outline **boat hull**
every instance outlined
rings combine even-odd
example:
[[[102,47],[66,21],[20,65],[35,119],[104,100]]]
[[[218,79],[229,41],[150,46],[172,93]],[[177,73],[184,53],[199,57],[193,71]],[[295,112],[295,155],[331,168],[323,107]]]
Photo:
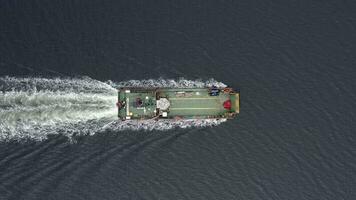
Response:
[[[239,93],[234,91],[232,88],[153,88],[136,88],[130,87],[128,88],[120,88],[118,94],[118,117],[123,120],[138,119],[200,119],[223,118],[232,118],[238,114],[240,109],[240,100]]]

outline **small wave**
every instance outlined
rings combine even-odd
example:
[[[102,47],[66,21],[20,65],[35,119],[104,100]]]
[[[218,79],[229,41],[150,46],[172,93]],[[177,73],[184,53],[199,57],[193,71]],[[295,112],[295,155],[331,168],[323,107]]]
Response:
[[[71,140],[78,135],[91,135],[109,130],[113,131],[130,130],[166,130],[179,127],[182,128],[212,126],[222,123],[225,120],[207,119],[182,120],[178,121],[170,120],[152,120],[138,121],[134,120],[120,121],[117,118],[117,110],[115,106],[117,99],[117,87],[183,87],[187,88],[216,86],[221,87],[227,86],[212,79],[204,82],[200,80],[194,81],[183,79],[176,80],[164,79],[132,80],[116,83],[112,81],[103,82],[86,77],[80,78],[29,78],[7,77],[0,77],[0,141],[6,141],[15,140],[19,141],[28,139],[40,141],[46,139],[49,135],[60,134],[67,136]]]

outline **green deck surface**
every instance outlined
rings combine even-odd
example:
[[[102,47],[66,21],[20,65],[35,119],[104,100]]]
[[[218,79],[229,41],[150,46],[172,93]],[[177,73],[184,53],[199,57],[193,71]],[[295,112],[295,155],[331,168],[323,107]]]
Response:
[[[218,96],[209,96],[207,89],[202,89],[200,90],[188,92],[189,96],[187,97],[183,97],[177,96],[176,92],[173,91],[165,92],[171,104],[169,111],[168,116],[218,116],[223,114],[227,111],[223,107],[223,102],[228,99],[228,95],[221,94]]]

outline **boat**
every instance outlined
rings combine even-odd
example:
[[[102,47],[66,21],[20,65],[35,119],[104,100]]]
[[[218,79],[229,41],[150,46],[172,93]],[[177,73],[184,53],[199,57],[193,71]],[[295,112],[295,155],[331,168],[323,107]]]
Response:
[[[118,110],[118,117],[122,120],[139,120],[154,119],[158,120],[163,119],[173,119],[177,120],[182,119],[233,119],[240,111],[240,93],[229,87],[220,88],[213,86],[212,87],[200,88],[155,88],[133,87],[123,87],[118,89],[118,100],[117,104]]]

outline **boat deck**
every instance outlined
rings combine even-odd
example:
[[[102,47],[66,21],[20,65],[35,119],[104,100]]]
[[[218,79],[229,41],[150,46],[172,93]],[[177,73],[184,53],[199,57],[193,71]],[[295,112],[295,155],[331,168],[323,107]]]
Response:
[[[224,102],[231,99],[231,95],[228,93],[221,92],[216,96],[211,96],[209,88],[164,88],[160,89],[130,88],[124,88],[119,91],[118,101],[126,103],[118,111],[118,116],[122,119],[147,119],[157,117],[163,113],[166,115],[161,117],[165,118],[219,118],[226,117],[231,111],[227,110],[223,107]],[[168,100],[168,106],[166,110],[161,109],[157,109],[157,100],[163,98]]]
[[[222,93],[218,96],[210,96],[208,89],[197,89],[199,90],[186,91],[182,94],[175,91],[168,91],[164,92],[164,96],[166,96],[170,102],[170,106],[168,114],[168,117],[182,116],[220,116],[227,112],[226,111],[223,106],[224,101],[228,100],[229,96]]]
[[[134,118],[151,118],[155,117],[156,113],[155,114],[156,106],[156,97],[154,92],[152,91],[136,91],[138,92],[128,93],[124,93],[121,95],[119,95],[119,101],[125,101],[126,105],[124,109],[119,110],[119,117],[124,118],[124,116],[131,116]],[[136,98],[140,98],[143,102],[143,106],[139,107],[135,105]]]

